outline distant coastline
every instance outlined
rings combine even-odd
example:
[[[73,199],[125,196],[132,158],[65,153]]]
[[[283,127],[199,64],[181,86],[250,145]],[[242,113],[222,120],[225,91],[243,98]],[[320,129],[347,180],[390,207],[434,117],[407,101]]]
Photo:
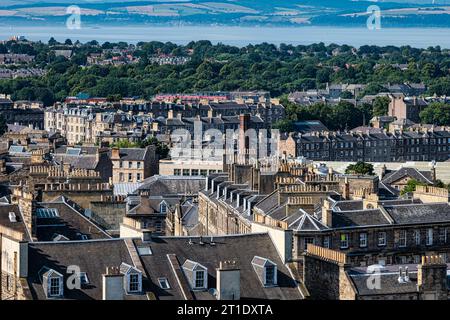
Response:
[[[383,46],[392,45],[399,46],[406,45],[419,48],[426,48],[430,46],[440,46],[444,48],[450,48],[449,28],[383,28],[379,30],[369,30],[363,27],[330,27],[312,26],[290,27],[258,27],[204,26],[184,26],[128,25],[124,27],[99,25],[82,26],[81,30],[68,30],[64,24],[51,26],[26,26],[14,27],[4,26],[0,28],[0,39],[6,39],[13,35],[24,35],[27,39],[46,42],[52,36],[60,42],[68,38],[84,42],[95,40],[101,43],[107,41],[111,42],[124,41],[131,43],[136,43],[142,41],[169,41],[179,44],[185,44],[191,41],[208,40],[214,43],[221,43],[239,46],[243,46],[265,42],[277,44],[283,43],[297,45],[306,45],[321,42],[326,43],[347,44],[352,46],[373,45]]]

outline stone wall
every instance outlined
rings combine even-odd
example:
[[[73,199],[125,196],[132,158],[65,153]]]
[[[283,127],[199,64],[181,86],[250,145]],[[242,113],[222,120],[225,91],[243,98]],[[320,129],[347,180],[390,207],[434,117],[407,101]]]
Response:
[[[63,195],[79,205],[84,208],[90,208],[92,202],[96,202],[102,201],[102,196],[105,197],[112,196],[112,190],[93,190],[89,191],[71,190],[44,190],[42,193],[42,198],[43,202],[51,201],[58,197],[58,196]]]
[[[107,230],[119,230],[120,224],[122,220],[126,213],[126,202],[110,202],[94,201],[90,203],[90,208],[92,212],[91,218],[98,224],[103,228]]]
[[[340,297],[340,285],[339,281],[340,275],[340,267],[338,264],[325,261],[317,257],[310,255],[305,255],[304,260],[303,271],[304,283],[310,294],[310,298],[316,300],[338,300]]]

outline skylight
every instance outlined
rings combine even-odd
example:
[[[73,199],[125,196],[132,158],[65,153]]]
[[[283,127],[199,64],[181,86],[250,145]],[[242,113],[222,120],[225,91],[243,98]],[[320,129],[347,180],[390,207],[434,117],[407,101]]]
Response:
[[[39,208],[36,210],[36,214],[38,218],[54,218],[59,217],[59,213],[57,209],[53,208]]]
[[[148,247],[138,247],[137,250],[140,256],[151,255],[152,255],[152,251],[150,247],[146,246]]]
[[[170,286],[168,282],[167,278],[159,278],[158,280],[160,288],[165,289],[165,290],[170,289]]]
[[[84,285],[89,284],[89,280],[86,272],[80,272],[80,281],[82,285]]]
[[[17,222],[17,218],[15,213],[13,212],[9,212],[9,218],[10,222]]]
[[[66,154],[69,155],[80,155],[81,153],[81,148],[69,148],[66,150]]]

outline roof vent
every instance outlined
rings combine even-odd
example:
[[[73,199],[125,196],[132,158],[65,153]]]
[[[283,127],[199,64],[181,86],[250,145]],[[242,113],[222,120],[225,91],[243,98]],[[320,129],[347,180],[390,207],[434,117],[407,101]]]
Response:
[[[216,244],[214,241],[214,237],[212,236],[211,235],[210,244],[211,246],[215,246]]]
[[[9,212],[9,218],[10,222],[17,222],[17,218],[15,213],[13,212]]]
[[[200,236],[199,244],[202,245],[204,245],[203,238],[204,237]]]
[[[408,268],[406,265],[404,272],[403,271],[402,267],[399,267],[399,273],[398,282],[401,283],[406,283],[410,281],[409,277],[409,273]]]
[[[192,239],[190,237],[189,239],[189,245],[192,245],[193,243]]]

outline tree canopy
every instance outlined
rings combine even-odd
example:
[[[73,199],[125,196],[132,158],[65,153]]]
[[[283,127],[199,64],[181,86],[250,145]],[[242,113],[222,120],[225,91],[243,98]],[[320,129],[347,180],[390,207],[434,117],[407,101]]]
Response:
[[[345,171],[346,174],[351,174],[370,175],[374,175],[374,168],[372,164],[363,162],[360,161],[355,164],[352,164],[348,165]]]

